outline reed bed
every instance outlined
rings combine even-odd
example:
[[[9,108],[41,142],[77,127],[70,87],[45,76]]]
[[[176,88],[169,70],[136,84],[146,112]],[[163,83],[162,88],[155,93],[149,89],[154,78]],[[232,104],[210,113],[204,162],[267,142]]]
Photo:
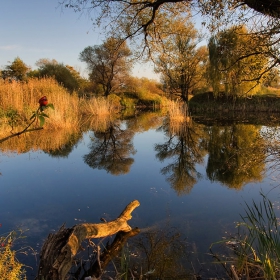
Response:
[[[0,80],[0,102],[2,125],[6,123],[7,125],[7,112],[12,112],[19,117],[23,126],[27,123],[33,111],[36,111],[39,105],[38,100],[43,96],[47,96],[49,103],[53,103],[55,110],[48,109],[46,112],[50,117],[46,123],[45,127],[47,128],[56,129],[77,126],[79,119],[79,98],[74,94],[70,96],[69,93],[52,78],[45,78],[43,79],[31,79],[26,82],[20,82],[12,81],[12,82]]]
[[[81,104],[81,112],[86,115],[99,116],[103,116],[110,115],[115,112],[115,107],[113,102],[111,99],[103,97],[96,97],[98,98],[93,98],[86,100],[82,100],[80,106]]]
[[[168,116],[170,121],[179,122],[184,122],[187,120],[188,114],[188,107],[186,103],[183,103],[175,101],[169,101],[168,106]]]

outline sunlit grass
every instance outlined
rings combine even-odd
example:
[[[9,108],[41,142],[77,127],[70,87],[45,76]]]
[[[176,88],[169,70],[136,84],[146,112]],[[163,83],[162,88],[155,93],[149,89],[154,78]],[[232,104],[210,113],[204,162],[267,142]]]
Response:
[[[113,101],[111,99],[103,97],[93,97],[93,98],[86,100],[82,100],[80,106],[81,104],[81,111],[83,114],[97,116],[103,116],[112,114],[114,112],[115,108]]]
[[[15,241],[15,232],[11,232],[5,236],[0,236],[0,280],[17,280],[26,279],[24,267],[17,259],[16,256],[16,251],[12,249],[13,242]]]
[[[1,122],[1,126],[9,123],[10,117],[5,114],[12,110],[18,118],[17,124],[19,128],[26,125],[33,111],[36,111],[39,105],[38,102],[39,98],[45,95],[54,106],[55,110],[48,109],[47,113],[50,117],[45,124],[45,128],[57,129],[59,128],[72,127],[77,125],[79,120],[78,112],[79,108],[79,99],[75,94],[70,96],[68,92],[54,80],[49,78],[44,79],[31,79],[26,82],[20,82],[12,81],[12,82],[0,80],[0,92]]]
[[[170,121],[177,122],[184,122],[188,121],[188,107],[186,103],[179,102],[175,101],[169,101],[168,104],[168,116]]]

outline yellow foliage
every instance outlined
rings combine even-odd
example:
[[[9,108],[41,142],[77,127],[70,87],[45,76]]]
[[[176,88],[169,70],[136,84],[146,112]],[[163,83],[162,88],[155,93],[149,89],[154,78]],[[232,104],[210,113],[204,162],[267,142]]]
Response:
[[[11,249],[12,239],[10,235],[7,237],[0,237],[0,280],[15,280],[26,279],[25,272],[23,268],[23,265],[17,260],[15,251]]]

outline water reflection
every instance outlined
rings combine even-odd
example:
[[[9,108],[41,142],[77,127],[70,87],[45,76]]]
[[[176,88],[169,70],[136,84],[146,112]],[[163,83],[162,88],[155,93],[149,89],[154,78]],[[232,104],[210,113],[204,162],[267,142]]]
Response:
[[[208,128],[206,127],[209,136],[208,151],[209,156],[206,171],[208,178],[212,181],[218,181],[231,188],[239,189],[246,184],[250,182],[258,182],[262,180],[265,167],[265,160],[266,156],[265,151],[265,143],[264,139],[260,137],[260,127],[252,125],[236,124],[226,126],[219,126],[215,125]]]
[[[94,240],[87,245],[88,250],[79,255],[75,260],[76,266],[72,268],[71,279],[83,279],[87,276],[92,276],[96,278],[120,279],[118,277],[125,279],[190,279],[193,273],[188,269],[190,261],[188,246],[187,242],[176,229],[170,227],[167,223],[165,230],[155,229],[138,229],[136,228],[129,232],[119,232],[112,242],[109,237],[102,241],[98,240]],[[105,248],[100,252],[104,244],[106,244]]]
[[[173,229],[167,224],[163,230],[149,230],[140,234],[132,239],[129,243],[129,247],[134,257],[135,258],[131,258],[131,264],[133,275],[136,279],[141,279],[141,274],[145,274],[145,279],[189,279],[191,273],[187,270],[186,265],[189,261],[189,252],[186,240],[182,238],[180,233],[173,228]]]
[[[121,122],[118,120],[110,123],[105,131],[94,131],[94,137],[91,137],[91,142],[89,146],[90,152],[84,156],[84,160],[86,164],[93,168],[103,169],[112,174],[115,175],[125,174],[129,172],[134,160],[130,155],[135,153],[134,147],[132,141],[134,133],[130,129],[121,128]]]
[[[51,148],[48,150],[48,154],[53,157],[68,157],[69,155],[77,145],[79,141],[82,137],[83,136],[81,131],[77,131],[70,134],[68,136],[62,144],[57,148]]]
[[[172,188],[176,191],[178,195],[189,193],[201,175],[196,168],[196,164],[203,162],[203,158],[206,153],[203,137],[203,127],[190,121],[188,122],[181,122],[175,126],[167,120],[162,127],[163,130],[168,139],[165,143],[156,145],[155,149],[157,153],[156,156],[161,162],[169,158],[173,161],[161,169],[161,173],[167,177],[167,181],[170,183]]]
[[[154,127],[158,127],[162,121],[158,113],[154,112],[148,112],[144,113],[135,113],[132,118],[130,115],[126,121],[108,119],[110,120],[105,121],[100,120],[100,118],[94,119],[92,129],[94,135],[91,139],[91,142],[89,146],[90,152],[84,156],[84,162],[94,169],[96,168],[105,170],[114,175],[119,175],[128,173],[132,164],[134,163],[134,159],[130,157],[136,153],[133,144],[133,137],[135,133],[148,130]]]
[[[167,181],[178,195],[188,194],[201,177],[201,168],[205,160],[207,178],[212,182],[219,182],[230,188],[240,189],[245,185],[251,182],[262,182],[267,156],[267,151],[275,150],[275,142],[269,140],[274,138],[270,130],[264,130],[261,126],[236,123],[223,125],[215,123],[205,125],[191,120],[180,122],[171,122],[164,118],[160,112],[134,112],[121,120],[111,116],[104,118],[92,118],[83,122],[79,130],[49,131],[44,130],[23,135],[4,142],[0,145],[1,152],[10,152],[25,153],[31,150],[42,150],[52,157],[68,157],[83,136],[83,132],[90,129],[93,135],[89,147],[89,153],[83,156],[84,162],[94,169],[102,169],[113,175],[128,174],[134,161],[133,156],[136,152],[133,143],[134,134],[158,128],[166,135],[166,142],[155,144],[156,158],[162,162],[169,161],[161,170],[161,174],[165,176]]]
[[[169,158],[172,162],[161,169],[161,173],[167,177],[167,180],[178,195],[189,193],[201,176],[197,169],[197,164],[201,164],[207,159],[206,172],[208,179],[213,182],[219,182],[231,188],[239,189],[246,184],[252,182],[259,182],[263,180],[263,176],[265,169],[265,161],[268,142],[265,141],[260,132],[261,126],[244,124],[218,125],[206,126],[193,121],[181,122],[174,125],[166,120],[162,128],[167,138],[166,143],[155,145],[156,156],[161,162]],[[208,157],[204,156],[208,153]]]
[[[19,154],[24,153],[31,151],[41,150],[54,156],[58,156],[67,157],[72,150],[74,145],[78,143],[78,142],[83,136],[81,131],[71,129],[59,130],[53,130],[51,131],[43,129],[43,130],[33,132],[20,135],[19,137],[15,137],[8,140],[0,144],[0,151],[3,153],[7,153],[14,152]]]

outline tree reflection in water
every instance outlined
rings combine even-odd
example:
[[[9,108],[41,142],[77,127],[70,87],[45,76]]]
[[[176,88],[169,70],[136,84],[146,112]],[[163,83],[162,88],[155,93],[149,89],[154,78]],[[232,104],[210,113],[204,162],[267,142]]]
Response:
[[[145,275],[145,279],[190,279],[190,274],[187,268],[187,263],[189,263],[188,246],[186,240],[181,238],[181,234],[174,229],[171,229],[169,225],[167,225],[161,230],[151,230],[141,233],[130,241],[129,245],[132,249],[134,255],[134,259],[131,258],[132,270],[136,279],[142,279],[138,277],[142,274],[141,273]]]
[[[174,161],[161,169],[161,173],[167,176],[167,180],[179,196],[185,193],[189,193],[201,175],[196,168],[196,164],[203,162],[203,158],[206,153],[204,148],[203,131],[203,126],[196,124],[191,121],[178,123],[175,125],[170,122],[166,121],[162,128],[169,139],[163,144],[158,144],[154,147],[157,153],[156,156],[161,162],[167,159],[171,159]]]
[[[129,156],[135,153],[134,147],[132,141],[134,134],[133,132],[127,129],[121,129],[121,123],[118,119],[110,122],[107,128],[103,131],[94,131],[94,137],[91,138],[90,153],[84,156],[84,160],[86,164],[93,168],[103,169],[110,173],[114,175],[127,174],[130,170],[130,168],[134,161],[135,160]]]
[[[149,229],[134,229],[129,233],[120,232],[116,235],[113,241],[105,239],[101,241],[95,240],[88,245],[87,257],[85,253],[76,259],[76,266],[72,271],[73,279],[84,279],[85,276],[93,276],[97,279],[124,279],[191,279],[191,273],[187,267],[190,262],[188,246],[186,240],[182,238],[180,233],[166,225],[166,230],[159,230],[155,228]],[[105,248],[101,251],[102,244],[106,244]]]
[[[270,145],[261,132],[259,127],[255,125],[242,124],[220,125],[215,124],[210,126],[198,124],[193,121],[179,123],[174,126],[166,121],[162,128],[169,139],[163,144],[158,144],[154,147],[157,153],[157,157],[161,162],[169,158],[173,161],[161,170],[162,174],[167,176],[167,180],[179,195],[190,192],[192,188],[197,182],[200,176],[196,165],[203,163],[204,157],[208,152],[206,172],[208,178],[212,181],[218,181],[231,188],[239,189],[246,184],[253,182],[258,182],[262,180],[265,169],[266,151],[269,150]]]
[[[231,188],[239,189],[247,183],[261,181],[263,178],[263,173],[265,169],[265,160],[266,156],[265,151],[265,141],[260,134],[260,128],[254,125],[236,124],[231,124],[233,125],[221,126],[216,125],[208,127],[209,141],[207,145],[209,156],[206,170],[208,178],[212,181],[219,181]]]

